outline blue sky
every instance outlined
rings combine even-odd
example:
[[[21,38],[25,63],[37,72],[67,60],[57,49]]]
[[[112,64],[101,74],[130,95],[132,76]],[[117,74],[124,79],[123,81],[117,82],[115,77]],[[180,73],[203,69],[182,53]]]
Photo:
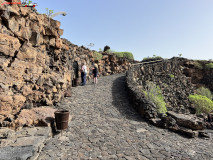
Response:
[[[61,11],[65,11],[68,13],[66,17],[60,16],[53,18],[61,22],[61,27],[64,31],[63,38],[66,38],[73,43],[80,46],[82,45],[86,46],[90,43],[94,43],[94,47],[90,49],[98,50],[106,45],[110,46],[112,50],[119,51],[129,51],[133,53],[136,60],[142,60],[144,57],[156,55],[166,58],[170,58],[181,53],[184,57],[192,59],[213,59],[213,0],[59,0],[31,0],[34,2],[38,3],[37,10],[41,13],[46,13],[45,8],[53,9],[55,13]]]

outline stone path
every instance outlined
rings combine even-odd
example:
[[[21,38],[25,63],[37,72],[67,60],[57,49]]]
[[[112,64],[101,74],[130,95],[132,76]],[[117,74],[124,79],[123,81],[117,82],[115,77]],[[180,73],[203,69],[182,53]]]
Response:
[[[213,144],[212,133],[209,133],[211,137],[210,139],[200,139],[202,138],[189,139],[167,130],[157,128],[144,121],[134,110],[129,103],[127,94],[125,90],[125,79],[124,74],[120,74],[100,78],[99,84],[94,89],[94,85],[89,84],[85,86],[80,86],[72,89],[73,93],[72,98],[66,98],[64,102],[59,105],[59,108],[68,109],[73,117],[69,127],[68,131],[64,132],[62,136],[60,134],[47,141],[38,159],[40,160],[49,159],[59,159],[63,160],[70,159],[109,159],[132,160],[139,159],[143,160],[150,159],[155,159],[159,160],[168,159],[183,159],[181,160],[194,159],[198,160],[205,159],[213,159]]]

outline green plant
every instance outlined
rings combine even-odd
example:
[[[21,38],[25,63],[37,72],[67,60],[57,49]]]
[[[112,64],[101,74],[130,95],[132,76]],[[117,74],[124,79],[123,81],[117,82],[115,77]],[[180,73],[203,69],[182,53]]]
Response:
[[[45,9],[47,13],[46,15],[49,16],[52,14],[53,14],[54,10],[50,10],[47,8],[45,8]]]
[[[114,52],[115,55],[119,57],[130,59],[134,59],[134,57],[132,53],[130,52]]]
[[[48,10],[50,9],[46,8],[45,9],[47,13],[45,14],[48,15]]]
[[[176,77],[172,74],[168,75],[171,77],[169,78],[173,78]]]
[[[98,52],[94,52],[94,54],[93,55],[95,60],[101,60],[103,56],[102,54]]]
[[[120,52],[114,52],[114,54],[118,57],[122,58],[123,56],[124,55]]]
[[[159,56],[154,56],[156,57],[147,57],[143,58],[142,62],[146,62],[159,60],[163,60],[163,58]]]
[[[130,52],[121,52],[123,53],[123,57],[127,58],[128,59],[132,59],[133,61],[134,57],[133,54]]]
[[[109,49],[104,52],[110,53],[114,53],[116,51]]]
[[[213,63],[209,63],[205,65],[206,69],[213,69]]]
[[[54,10],[49,10],[49,17],[52,13],[53,15]]]
[[[202,64],[198,61],[195,61],[194,64],[195,67],[199,69],[203,69],[203,68]]]
[[[166,115],[167,110],[165,101],[164,100],[164,96],[163,98],[162,92],[159,86],[158,87],[155,83],[148,81],[145,88],[146,88],[143,92],[146,98],[153,102],[157,107],[158,114],[159,113],[164,113]]]
[[[182,56],[181,52],[180,54],[178,54],[179,57],[183,57]]]
[[[211,91],[207,88],[203,87],[201,87],[197,89],[196,92],[199,96],[200,95],[205,96],[211,100],[212,100],[212,95]]]
[[[196,109],[196,113],[199,114],[203,113],[207,114],[213,110],[213,103],[210,99],[205,96],[200,95],[196,94],[194,95],[189,95],[189,99],[193,104]]]

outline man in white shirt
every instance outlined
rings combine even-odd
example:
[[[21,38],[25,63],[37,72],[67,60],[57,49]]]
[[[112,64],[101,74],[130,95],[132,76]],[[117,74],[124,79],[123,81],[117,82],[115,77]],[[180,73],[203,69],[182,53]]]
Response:
[[[87,69],[86,64],[84,63],[81,69],[81,74],[82,82],[82,86],[86,85],[86,81]]]

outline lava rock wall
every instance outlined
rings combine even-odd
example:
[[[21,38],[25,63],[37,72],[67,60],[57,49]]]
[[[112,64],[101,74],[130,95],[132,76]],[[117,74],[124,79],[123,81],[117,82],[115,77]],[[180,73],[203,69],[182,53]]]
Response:
[[[190,113],[193,109],[188,99],[189,95],[194,93],[194,87],[191,81],[191,77],[188,77],[183,73],[184,65],[187,60],[180,58],[174,58],[169,60],[163,60],[160,62],[151,62],[146,64],[133,66],[127,73],[127,83],[128,87],[133,93],[134,97],[143,97],[139,100],[143,102],[145,98],[142,90],[145,90],[145,86],[149,80],[158,85],[162,91],[164,99],[167,104],[167,110],[186,114]],[[150,107],[146,107],[145,111],[149,112],[147,119],[148,118],[157,116],[157,110],[155,105],[150,102]]]
[[[65,94],[70,91],[74,79],[79,79],[81,65],[84,63],[91,69],[94,58],[94,52],[84,47],[80,47],[69,42],[68,40],[59,38],[63,34],[63,30],[59,28],[61,23],[48,17],[44,14],[38,14],[35,8],[25,7],[21,7],[17,5],[0,5],[0,123],[6,119],[10,122],[14,120],[21,109],[30,109],[37,106],[51,106],[61,101]],[[96,62],[99,66],[100,75],[107,75],[124,71],[129,68],[130,62],[127,60],[119,58],[113,55],[107,55],[101,60]],[[8,2],[20,2],[20,0],[8,0]],[[73,63],[78,64],[77,70],[72,68],[76,67]],[[87,78],[91,79],[91,72]],[[5,1],[0,0],[0,3],[4,3]]]
[[[189,137],[205,136],[201,130],[206,129],[205,117],[197,117],[195,114],[195,109],[192,105],[188,98],[190,94],[194,94],[196,89],[201,86],[208,87],[212,82],[211,75],[207,74],[212,72],[212,69],[205,70],[204,68],[202,73],[198,68],[198,72],[196,72],[196,61],[186,59],[182,58],[172,58],[172,59],[155,62],[149,62],[132,66],[128,72],[127,71],[126,81],[128,93],[134,107],[139,113],[143,117],[148,120],[153,124],[159,127],[166,128],[172,131],[180,133],[185,135]],[[158,85],[162,92],[162,94],[167,105],[167,116],[157,112],[157,106],[152,102],[145,96],[143,91],[147,90],[146,89],[146,84],[151,81]],[[205,62],[206,65],[209,62]]]

